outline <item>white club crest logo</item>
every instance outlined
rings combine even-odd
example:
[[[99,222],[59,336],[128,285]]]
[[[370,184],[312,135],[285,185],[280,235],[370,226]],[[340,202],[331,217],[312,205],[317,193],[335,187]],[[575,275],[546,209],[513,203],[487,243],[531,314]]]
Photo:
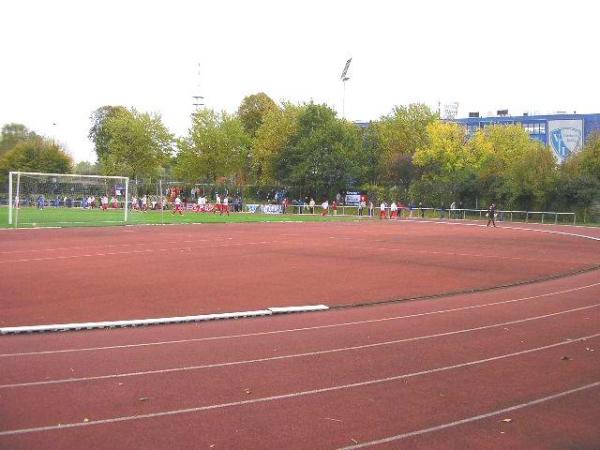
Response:
[[[550,132],[549,139],[551,146],[556,154],[561,160],[567,158],[572,153],[581,149],[582,143],[582,131],[581,127],[565,126],[552,128]]]

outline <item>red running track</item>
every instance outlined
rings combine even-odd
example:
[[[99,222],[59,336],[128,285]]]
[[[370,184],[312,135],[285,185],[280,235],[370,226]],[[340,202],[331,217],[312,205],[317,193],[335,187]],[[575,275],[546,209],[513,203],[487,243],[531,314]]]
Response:
[[[600,444],[600,306],[600,271],[589,271],[581,274],[503,289],[423,300],[269,318],[141,328],[33,335],[5,336],[0,339],[0,448],[243,448],[524,448],[598,448]],[[579,250],[590,257],[594,240],[578,247],[573,237],[550,235],[543,239],[570,239],[572,259],[577,260]],[[464,228],[438,225],[450,239]],[[505,229],[488,239],[526,232]]]
[[[0,233],[0,292],[2,296],[1,327],[45,324],[155,318],[253,310],[271,307],[316,304],[336,305],[368,303],[478,289],[528,281],[588,269],[600,264],[600,241],[589,241],[573,235],[543,233],[517,229],[454,225],[413,221],[360,223],[296,223],[240,224],[158,227],[121,227],[98,229],[7,230]]]

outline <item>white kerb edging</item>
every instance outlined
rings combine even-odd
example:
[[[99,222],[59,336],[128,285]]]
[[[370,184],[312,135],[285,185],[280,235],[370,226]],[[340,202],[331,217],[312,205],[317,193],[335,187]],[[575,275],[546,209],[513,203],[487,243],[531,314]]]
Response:
[[[147,319],[75,323],[4,327],[0,328],[0,335],[57,331],[67,331],[84,330],[108,328],[117,328],[143,326],[179,323],[187,323],[216,320],[232,319],[265,316],[269,316],[275,314],[299,312],[319,311],[330,309],[325,305],[309,305],[310,306],[275,307],[262,310],[245,311],[241,312],[219,313],[189,316]]]
[[[325,305],[310,305],[306,306],[300,306],[278,307],[272,307],[268,308],[273,314],[286,313],[299,312],[320,311],[329,309],[329,307]]]

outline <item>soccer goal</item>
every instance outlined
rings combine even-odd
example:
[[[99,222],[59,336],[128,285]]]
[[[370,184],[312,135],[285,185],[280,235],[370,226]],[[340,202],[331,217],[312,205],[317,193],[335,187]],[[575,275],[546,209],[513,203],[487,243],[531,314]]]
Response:
[[[128,218],[129,181],[128,177],[67,174],[35,173],[29,172],[9,172],[8,224],[16,227],[54,227],[97,225],[125,223]]]

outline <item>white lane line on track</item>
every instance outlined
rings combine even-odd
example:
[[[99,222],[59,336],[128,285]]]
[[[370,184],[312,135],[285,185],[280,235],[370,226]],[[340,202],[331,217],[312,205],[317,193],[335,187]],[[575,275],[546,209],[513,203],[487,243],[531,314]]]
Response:
[[[530,231],[534,232],[552,234],[576,237],[598,241],[600,241],[600,237],[596,237],[588,235],[563,231],[553,230],[547,230],[535,228],[520,227],[518,226],[503,225],[496,227],[502,229],[507,229],[523,231]],[[427,222],[411,222],[414,223],[426,223],[443,224],[461,226],[467,226],[487,228],[487,226],[480,223],[463,223],[443,221],[431,221]],[[548,226],[552,226],[549,223]]]
[[[427,312],[414,314],[376,319],[371,319],[333,324],[309,327],[241,334],[164,341],[110,346],[77,348],[0,354],[0,358],[30,356],[50,355],[54,354],[110,350],[166,345],[197,342],[235,339],[309,331],[384,322],[389,321],[407,319],[426,316],[464,311],[520,302],[569,293],[600,286],[600,282],[583,286],[531,296],[489,303]]]
[[[109,252],[78,255],[72,255],[52,257],[26,258],[11,260],[1,260],[0,264],[46,261],[75,258],[99,256],[105,256],[142,253],[151,253],[155,251],[164,251],[177,249],[177,247],[169,247],[171,248],[158,250],[152,249],[146,249],[138,251]],[[582,234],[551,230],[510,226],[500,226],[498,228],[561,235],[600,241],[600,237],[595,237]],[[407,223],[425,223],[442,224],[459,226],[486,227],[485,225],[474,223],[460,223],[441,221],[415,222]],[[241,244],[225,245],[218,245],[210,248],[217,248],[246,245],[261,245],[269,243],[277,244],[288,241],[273,241],[271,242],[261,241],[259,242],[246,242]],[[491,257],[487,255],[469,254],[435,252],[423,252],[427,254],[443,254],[460,256],[483,257]],[[540,260],[526,258],[494,256],[494,258],[529,261],[538,261]],[[0,252],[0,254],[17,252],[34,251],[38,250],[16,250],[18,251]],[[215,241],[226,241],[233,238],[215,238]],[[137,244],[118,244],[118,246],[140,245],[144,245],[143,243]],[[195,242],[205,242],[206,240],[189,241],[182,241],[186,243]],[[39,251],[60,250],[58,249],[43,249]],[[179,242],[172,242],[173,246],[181,243]],[[201,248],[205,249],[208,247],[204,246]],[[416,251],[414,253],[424,253]],[[386,248],[386,251],[391,250]]]
[[[600,381],[592,383],[544,397],[527,402],[475,416],[444,424],[415,431],[388,437],[341,448],[338,450],[351,450],[384,444],[445,429],[485,419],[491,417],[503,414],[528,407],[534,406],[549,401],[580,392],[595,388],[600,387]]]
[[[134,250],[89,253],[77,255],[63,255],[47,257],[25,258],[11,260],[7,259],[0,260],[0,264],[24,263],[33,262],[44,262],[58,260],[72,259],[92,257],[147,253],[154,253],[164,251],[171,251],[173,252],[199,250],[211,250],[223,248],[240,247],[248,245],[281,244],[284,241],[256,242],[248,242],[229,244],[221,244],[208,247],[204,245],[196,247],[183,247],[180,245],[184,242],[178,242],[174,245],[170,247],[157,249],[153,248]]]
[[[599,307],[600,303],[588,306],[522,319],[483,326],[441,333],[373,343],[368,344],[317,351],[246,360],[181,367],[143,371],[87,377],[58,379],[0,385],[0,389],[18,388],[36,386],[91,381],[139,376],[191,371],[206,369],[253,364],[306,357],[310,357],[380,347],[456,335],[485,330],[511,325],[519,324],[575,312],[583,311]]]
[[[94,249],[99,250],[105,250],[111,248],[142,246],[154,245],[154,242],[141,242],[139,243],[115,244],[106,244],[94,248],[94,246],[77,246],[67,247],[45,248],[26,249],[20,250],[1,251],[0,254],[26,253],[47,252],[51,252],[69,250],[85,250],[89,251]],[[180,241],[175,241],[165,242],[161,241],[161,244],[177,245],[181,243]],[[182,241],[187,243],[192,242],[198,243],[201,242],[208,242],[208,239],[197,239],[193,241]],[[222,238],[216,238],[211,241],[212,242],[225,240]]]
[[[80,427],[108,424],[161,417],[200,412],[267,402],[307,396],[379,384],[462,368],[475,366],[490,362],[506,359],[580,342],[599,337],[600,333],[562,341],[544,346],[496,356],[478,360],[411,373],[347,384],[290,393],[254,399],[174,410],[128,416],[124,416],[107,419],[91,420],[87,422],[81,422],[21,429],[6,430],[0,431],[0,436],[6,436],[48,431],[57,431]]]

